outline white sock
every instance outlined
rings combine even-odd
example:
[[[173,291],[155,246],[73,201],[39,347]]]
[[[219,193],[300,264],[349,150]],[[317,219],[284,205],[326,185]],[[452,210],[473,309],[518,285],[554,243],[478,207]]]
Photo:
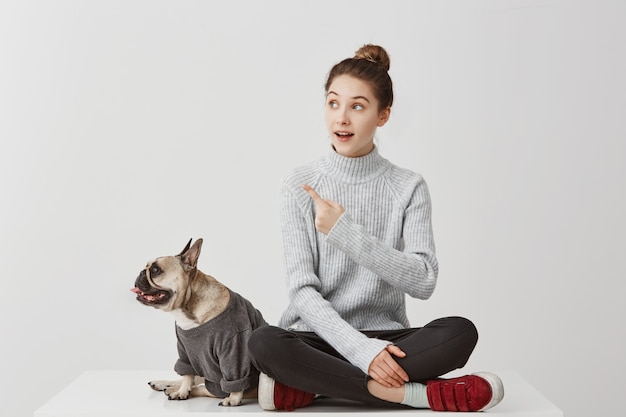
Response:
[[[416,408],[430,408],[428,401],[427,394],[427,389],[426,385],[418,383],[409,383],[404,384],[405,391],[403,400],[401,404],[410,406]]]

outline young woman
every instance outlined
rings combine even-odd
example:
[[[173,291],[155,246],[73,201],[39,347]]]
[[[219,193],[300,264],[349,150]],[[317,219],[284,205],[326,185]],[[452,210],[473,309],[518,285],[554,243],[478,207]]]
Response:
[[[262,373],[259,383],[259,405],[266,410],[290,410],[310,404],[317,395],[349,399],[376,405],[399,405],[443,411],[481,411],[496,405],[503,397],[502,381],[494,374],[482,373],[445,380],[438,377],[465,365],[478,339],[476,328],[469,320],[459,317],[440,318],[420,328],[411,328],[405,310],[405,294],[421,299],[428,299],[435,288],[438,270],[431,224],[431,203],[426,183],[420,175],[394,165],[380,155],[374,143],[374,133],[388,121],[393,100],[392,82],[388,73],[390,60],[382,46],[366,45],[357,51],[355,57],[343,60],[331,69],[326,84],[326,123],[332,144],[325,158],[296,169],[284,180],[282,186],[281,219],[290,303],[277,326],[268,326],[256,330],[250,339],[249,348],[255,364]]]

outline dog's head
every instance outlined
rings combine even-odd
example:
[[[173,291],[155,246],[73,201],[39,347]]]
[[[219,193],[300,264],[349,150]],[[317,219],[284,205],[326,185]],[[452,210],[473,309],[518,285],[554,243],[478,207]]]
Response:
[[[178,307],[182,301],[189,285],[190,274],[195,271],[203,240],[199,239],[191,246],[191,238],[179,255],[160,257],[148,263],[135,280],[135,286],[131,291],[138,295],[136,299],[142,304],[166,311],[170,311]]]

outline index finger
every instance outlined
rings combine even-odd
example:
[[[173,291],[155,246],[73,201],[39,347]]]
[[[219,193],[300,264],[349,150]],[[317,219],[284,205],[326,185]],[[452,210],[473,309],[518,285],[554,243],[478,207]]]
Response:
[[[386,349],[387,351],[397,357],[403,358],[406,357],[406,353],[403,351],[396,345],[388,345]]]
[[[321,203],[325,201],[319,196],[315,190],[308,185],[307,184],[303,184],[302,187],[313,199],[316,203]]]

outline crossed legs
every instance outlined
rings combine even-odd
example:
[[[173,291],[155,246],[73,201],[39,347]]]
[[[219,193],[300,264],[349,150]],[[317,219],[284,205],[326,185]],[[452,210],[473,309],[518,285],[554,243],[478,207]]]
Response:
[[[403,394],[403,390],[397,388],[395,392],[384,390],[359,369],[351,364],[329,345],[314,333],[289,331],[272,326],[267,326],[256,330],[249,341],[249,347],[253,362],[258,369],[281,383],[301,390],[326,396],[353,400],[376,405],[389,405],[396,402],[397,396]],[[432,321],[423,327],[388,331],[363,331],[369,337],[375,337],[392,342],[406,353],[406,358],[395,358],[400,366],[408,373],[410,381],[417,382],[433,379],[465,365],[476,344],[478,336],[475,326],[467,319],[460,317],[447,317]]]

